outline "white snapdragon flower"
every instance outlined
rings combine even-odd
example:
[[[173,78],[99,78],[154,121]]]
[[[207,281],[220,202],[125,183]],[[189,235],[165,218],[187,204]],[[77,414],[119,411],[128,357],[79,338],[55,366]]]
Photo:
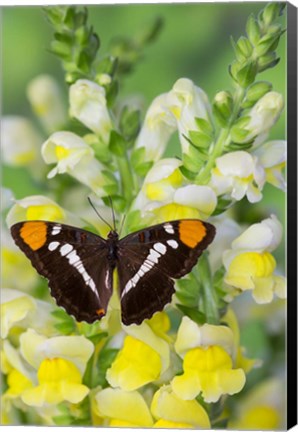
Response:
[[[248,142],[257,137],[266,134],[278,120],[282,112],[284,105],[284,103],[282,95],[274,91],[270,91],[263,96],[252,108],[248,115],[249,115],[250,119],[247,125],[243,129],[250,132],[243,138],[242,142]]]
[[[58,174],[68,173],[79,181],[87,186],[99,196],[105,196],[104,186],[114,183],[114,182],[111,176],[106,176],[103,172],[103,167],[99,161],[94,156],[94,151],[82,138],[75,134],[70,132],[56,132],[49,137],[42,147],[42,156],[47,164],[56,163],[56,166],[48,173],[48,178],[51,178]]]
[[[253,203],[258,201],[263,197],[261,192],[266,178],[264,169],[256,157],[244,151],[237,151],[228,153],[216,159],[216,166],[212,171],[212,177],[209,185],[216,191],[217,195],[230,194],[232,199],[241,200],[246,195],[249,201]]]
[[[183,185],[183,177],[179,169],[181,163],[178,159],[172,158],[160,159],[149,171],[144,181],[142,189],[137,197],[134,205],[134,209],[139,209],[144,217],[151,217],[155,222],[185,218],[196,218],[205,219],[209,217],[215,209],[217,201],[215,193],[209,186],[193,185]]]
[[[226,269],[226,273],[224,282],[242,291],[250,290],[254,299],[257,303],[268,303],[272,301],[274,293],[281,298],[285,298],[286,294],[285,281],[285,277],[274,274],[276,263],[274,258],[271,252],[276,249],[282,238],[282,226],[276,217],[273,215],[269,218],[264,220],[260,223],[253,224],[231,243],[231,249],[226,250],[223,255],[223,262]]]
[[[51,133],[60,128],[67,121],[66,112],[61,95],[61,91],[55,79],[48,75],[39,75],[30,82],[27,88],[27,96],[35,114],[37,115],[46,132]]]
[[[110,132],[112,128],[112,124],[108,109],[104,87],[101,86],[91,81],[84,79],[80,79],[70,86],[69,94],[70,110],[70,115],[76,118],[100,137],[104,143],[108,143]]]
[[[182,146],[182,153],[188,153],[190,143],[183,137],[188,135],[188,131],[197,129],[195,118],[202,118],[208,121],[211,117],[211,106],[205,92],[200,88],[194,85],[194,84],[190,79],[182,78],[177,80],[169,94],[169,108],[175,117],[177,122],[177,126],[179,133],[180,142]]]
[[[177,128],[175,119],[172,114],[168,109],[168,94],[163,94],[156,97],[151,104],[147,111],[143,125],[136,141],[136,148],[144,147],[146,151],[145,155],[145,159],[149,161],[154,161],[159,159],[164,152],[171,135]]]
[[[1,122],[1,128],[2,152],[3,160],[7,165],[16,166],[27,166],[33,164],[38,159],[39,151],[42,141],[42,137],[29,120],[19,116],[4,116]]]
[[[285,166],[286,158],[286,141],[282,140],[275,140],[264,143],[253,152],[258,158],[265,170],[266,176],[266,181],[277,187],[285,192],[286,187],[286,183],[282,171]]]
[[[210,105],[206,94],[190,80],[185,78],[182,78],[177,80],[169,92],[160,95],[154,99],[147,112],[144,123],[136,142],[136,148],[144,147],[146,151],[145,155],[145,159],[149,161],[155,161],[159,159],[164,152],[171,135],[178,129],[179,135],[183,153],[188,153],[189,144],[183,135],[188,135],[188,131],[197,129],[195,117],[209,119],[211,111]]]

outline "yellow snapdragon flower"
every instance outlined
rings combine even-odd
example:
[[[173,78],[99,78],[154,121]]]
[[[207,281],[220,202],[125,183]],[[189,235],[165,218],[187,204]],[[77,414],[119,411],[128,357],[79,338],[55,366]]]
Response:
[[[40,335],[31,329],[29,329],[20,336],[20,349],[23,356],[27,362],[37,370],[37,377],[38,385],[23,392],[22,399],[25,404],[32,406],[44,406],[57,404],[65,400],[75,404],[82,401],[89,391],[88,387],[82,384],[82,379],[87,362],[93,353],[94,347],[92,343],[83,336],[59,336],[50,338]]]
[[[281,240],[282,232],[281,224],[274,215],[271,217],[251,226],[232,242],[231,248],[223,253],[223,261],[227,272],[224,280],[227,284],[237,288],[243,291],[248,290],[252,291],[252,296],[257,303],[268,303],[272,301],[274,293],[281,298],[285,298],[285,281],[284,277],[274,274],[276,263],[271,251],[275,249]]]
[[[182,321],[178,330],[177,339],[175,345],[176,352],[183,358],[183,369],[184,373],[173,378],[171,384],[174,392],[182,399],[189,400],[194,399],[200,392],[206,402],[216,402],[222,394],[233,394],[241,391],[245,383],[245,375],[242,369],[234,369],[233,366],[236,353],[233,333],[228,327],[205,324],[202,327],[195,323],[187,317],[183,317]]]
[[[123,326],[127,334],[122,348],[118,353],[113,363],[107,372],[107,379],[112,387],[119,387],[126,391],[130,391],[135,390],[151,382],[155,381],[169,368],[170,360],[169,337],[165,334],[169,327],[169,323],[165,313],[157,313],[149,320],[144,321],[141,325],[137,325]]]
[[[142,217],[151,219],[155,222],[162,222],[168,220],[173,220],[187,218],[192,218],[205,219],[209,217],[216,207],[217,199],[214,191],[208,186],[194,185],[184,185],[184,180],[179,168],[183,162],[174,158],[167,158],[157,161],[146,175],[143,186],[135,201],[133,209],[137,209],[141,211]]]

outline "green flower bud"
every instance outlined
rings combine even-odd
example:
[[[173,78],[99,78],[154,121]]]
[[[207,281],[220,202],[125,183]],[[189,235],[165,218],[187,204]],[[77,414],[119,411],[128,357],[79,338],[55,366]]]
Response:
[[[258,22],[256,20],[253,15],[249,15],[251,16],[249,17],[246,25],[246,30],[249,41],[255,46],[258,42],[261,36],[261,34]]]
[[[219,124],[223,127],[227,126],[231,115],[232,114],[233,104],[233,98],[230,92],[225,91],[221,91],[216,94],[213,103],[213,111],[216,118]]]
[[[268,27],[271,23],[277,19],[280,14],[281,10],[281,6],[279,3],[275,2],[270,2],[272,3],[267,4],[264,9],[262,13],[262,20],[266,27]]]
[[[269,82],[264,81],[260,81],[253,84],[248,88],[246,95],[246,100],[250,101],[251,102],[255,102],[257,101],[269,91],[272,89],[272,84]]]
[[[237,78],[237,82],[244,88],[253,83],[255,79],[258,70],[257,69],[257,63],[253,61],[248,61],[238,72],[236,78]]]
[[[253,50],[253,46],[252,45],[248,39],[242,36],[243,37],[240,37],[237,43],[237,46],[240,50],[243,55],[247,58],[249,58],[251,55]]]
[[[255,48],[255,52],[257,56],[261,56],[266,54],[271,51],[273,51],[277,48],[280,37],[282,33],[280,32],[279,32],[275,34],[267,34],[261,38],[256,47]]]
[[[258,60],[258,71],[261,72],[269,68],[273,67],[279,62],[280,58],[277,58],[276,53],[274,52],[270,52],[263,56],[261,56]]]

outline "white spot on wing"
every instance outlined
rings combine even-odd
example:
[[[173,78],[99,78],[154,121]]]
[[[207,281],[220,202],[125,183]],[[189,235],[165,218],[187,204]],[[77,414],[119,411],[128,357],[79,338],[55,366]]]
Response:
[[[153,245],[153,248],[161,254],[162,254],[162,255],[166,253],[166,249],[167,249],[165,245],[161,243],[157,243]]]
[[[58,242],[51,242],[48,246],[48,250],[53,251],[56,249],[57,249],[57,247],[61,244]]]
[[[52,230],[51,234],[54,235],[56,235],[60,233],[62,228],[61,226],[57,225],[55,225]]]
[[[177,241],[175,240],[168,240],[167,243],[171,248],[176,249],[177,249],[179,245]]]
[[[164,227],[165,231],[169,234],[174,234],[175,231],[174,230],[173,226],[169,223],[165,224]]]
[[[60,252],[62,256],[65,256],[66,255],[73,250],[73,246],[69,244],[65,244],[60,248]]]

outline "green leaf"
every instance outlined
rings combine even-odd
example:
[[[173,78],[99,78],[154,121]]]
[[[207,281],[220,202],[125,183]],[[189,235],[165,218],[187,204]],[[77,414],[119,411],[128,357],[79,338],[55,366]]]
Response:
[[[195,322],[200,325],[206,323],[206,318],[205,314],[194,308],[187,307],[180,304],[176,304],[177,308],[183,312],[183,314],[187,316]]]
[[[237,43],[237,47],[241,52],[246,59],[247,59],[251,56],[253,51],[253,47],[249,40],[243,36],[242,36],[238,39]]]
[[[186,169],[186,170],[197,174],[203,166],[204,165],[204,161],[201,158],[199,153],[196,158],[194,158],[185,153],[182,156],[183,165]]]
[[[109,55],[105,56],[107,57],[102,58],[98,64],[96,66],[96,70],[97,74],[107,74],[113,77],[117,68],[117,64],[118,62],[117,58]]]
[[[135,170],[137,174],[141,177],[145,177],[146,175],[153,165],[153,161],[149,161],[140,164],[135,167]]]
[[[255,102],[257,101],[268,92],[272,89],[272,85],[270,82],[264,81],[260,81],[253,84],[247,89],[246,96],[246,100]]]
[[[119,127],[121,132],[125,138],[127,140],[131,140],[135,139],[139,132],[140,128],[140,111],[136,109],[132,108],[128,106],[124,106],[121,113]]]
[[[144,161],[145,157],[146,151],[145,147],[140,147],[135,149],[134,149],[131,155],[131,156],[130,160],[133,167],[135,167]]]
[[[114,130],[112,130],[110,134],[109,146],[109,150],[115,155],[121,157],[125,155],[125,150],[126,152],[125,145],[125,141],[123,137],[119,133]]]
[[[100,353],[98,357],[98,359],[96,367],[96,374],[94,374],[93,385],[94,383],[93,387],[99,386],[99,385],[104,388],[108,385],[106,378],[106,373],[108,368],[109,369],[115,358],[119,350],[117,349],[108,348],[104,348]]]
[[[233,201],[224,197],[225,196],[219,196],[217,201],[217,205],[216,208],[212,214],[212,216],[215,216],[220,214],[227,210],[233,203]]]
[[[209,148],[209,147],[212,142],[213,138],[208,134],[202,133],[204,132],[194,131],[189,131],[189,138],[191,142],[196,148],[203,149]]]
[[[195,120],[197,126],[200,132],[202,132],[210,136],[211,137],[213,137],[213,128],[210,122],[203,118],[200,118],[196,117]]]
[[[197,173],[195,172],[193,172],[189,170],[184,166],[183,165],[179,167],[180,172],[181,172],[184,177],[191,181],[194,181],[197,175]]]

